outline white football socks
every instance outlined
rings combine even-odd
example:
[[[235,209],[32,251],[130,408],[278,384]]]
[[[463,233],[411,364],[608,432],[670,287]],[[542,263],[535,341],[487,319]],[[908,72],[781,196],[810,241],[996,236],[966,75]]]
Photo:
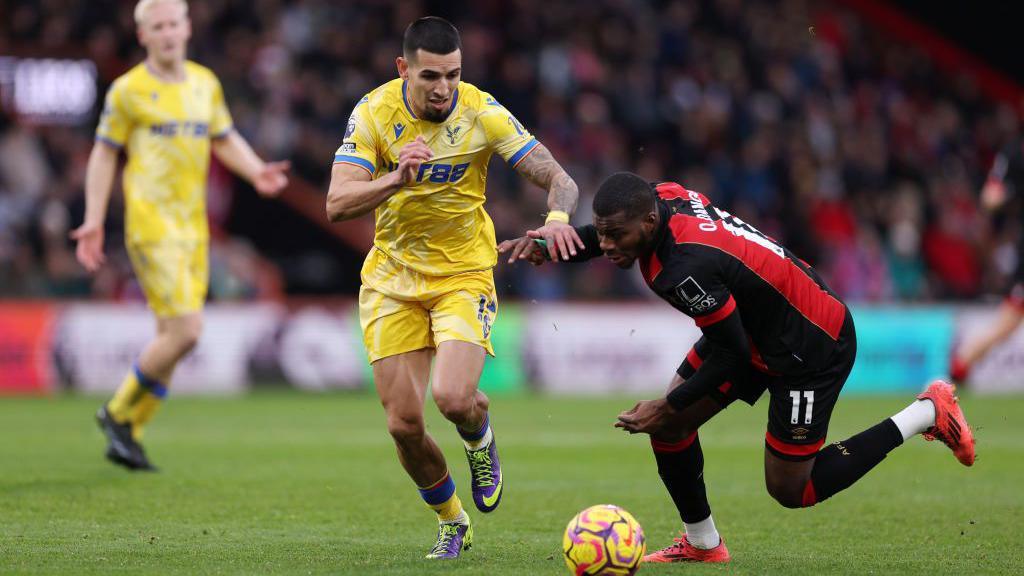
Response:
[[[684,523],[687,540],[694,546],[701,549],[712,549],[718,546],[721,541],[720,536],[714,524],[713,517],[709,515],[706,519],[696,523]]]
[[[904,441],[917,434],[924,432],[935,425],[936,414],[934,405],[932,401],[927,400],[916,400],[897,414],[891,417],[891,419],[899,429],[903,437]]]
[[[464,509],[455,519],[447,521],[441,520],[440,515],[438,518],[439,524],[460,524],[464,525],[469,524],[469,519],[468,515]]]
[[[491,427],[488,425],[487,429],[483,436],[478,440],[475,441],[463,440],[465,447],[469,450],[477,450],[488,446],[493,438]]]

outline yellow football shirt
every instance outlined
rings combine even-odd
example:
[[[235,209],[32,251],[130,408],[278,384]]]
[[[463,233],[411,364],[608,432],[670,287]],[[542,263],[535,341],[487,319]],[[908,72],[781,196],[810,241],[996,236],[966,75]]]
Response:
[[[422,164],[415,179],[379,206],[375,213],[375,247],[421,274],[443,276],[494,267],[497,260],[494,226],[484,209],[488,161],[497,151],[513,168],[539,144],[513,115],[488,94],[463,81],[453,95],[452,108],[445,122],[439,123],[418,119],[405,99],[405,82],[399,78],[382,85],[361,99],[351,114],[342,144],[336,151],[334,163],[347,163],[362,167],[375,179],[397,168],[400,148],[421,135],[433,153],[432,161]]]
[[[131,244],[164,241],[207,240],[209,234],[206,216],[206,191],[211,139],[227,135],[233,126],[219,81],[212,71],[189,60],[185,64],[185,79],[180,82],[166,82],[152,74],[144,62],[139,64],[116,80],[108,91],[103,112],[96,132],[96,139],[119,149],[124,148],[128,159],[122,178],[126,207],[126,242]]]

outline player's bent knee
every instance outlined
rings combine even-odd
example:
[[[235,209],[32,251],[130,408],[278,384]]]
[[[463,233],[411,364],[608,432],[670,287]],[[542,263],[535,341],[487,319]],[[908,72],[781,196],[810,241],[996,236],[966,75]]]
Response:
[[[811,458],[804,460],[791,460],[783,459],[776,455],[766,446],[765,453],[765,485],[768,492],[778,503],[787,508],[799,508],[813,505],[816,500],[812,498],[808,499],[805,494],[810,482],[816,458]]]
[[[192,351],[198,343],[202,333],[203,327],[203,322],[201,317],[197,315],[183,320],[174,324],[170,328],[170,334],[173,339],[174,345],[179,355],[183,355]]]
[[[182,354],[186,354],[194,350],[198,343],[200,338],[200,333],[197,331],[190,331],[185,332],[180,336],[179,343]]]
[[[786,508],[792,509],[804,507],[803,498],[803,490],[804,486],[797,483],[781,480],[772,480],[766,479],[766,488],[769,494],[780,504]]]
[[[421,415],[389,415],[387,421],[388,432],[397,443],[415,443],[421,441],[425,433],[425,429],[424,422]]]
[[[202,334],[203,328],[203,321],[201,317],[196,316],[187,323],[183,332],[184,342],[190,350],[197,345]]]
[[[444,394],[435,395],[435,402],[439,410],[446,419],[455,423],[459,423],[468,419],[472,414],[476,407],[476,397],[463,397],[455,394],[447,393]]]
[[[490,401],[486,394],[479,390],[477,390],[474,396],[474,400],[476,404],[477,408],[484,412],[489,411],[489,405]]]

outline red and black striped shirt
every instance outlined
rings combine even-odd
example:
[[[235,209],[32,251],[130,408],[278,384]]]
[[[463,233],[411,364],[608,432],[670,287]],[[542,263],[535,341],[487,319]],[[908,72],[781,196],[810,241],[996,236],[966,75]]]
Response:
[[[712,345],[712,352],[687,383],[684,399],[669,397],[674,405],[684,404],[730,378],[731,372],[751,363],[760,370],[785,375],[819,370],[829,361],[848,313],[845,306],[809,265],[746,222],[714,206],[703,194],[687,190],[677,183],[662,183],[655,187],[660,220],[651,252],[639,257],[641,270],[649,288],[677,309],[692,317]],[[577,229],[588,248],[582,259],[600,254],[592,250],[598,243],[597,231],[592,225]]]

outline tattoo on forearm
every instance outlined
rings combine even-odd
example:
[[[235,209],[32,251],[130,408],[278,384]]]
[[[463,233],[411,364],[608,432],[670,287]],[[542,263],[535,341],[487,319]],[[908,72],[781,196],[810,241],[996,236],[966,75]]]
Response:
[[[564,171],[555,177],[549,190],[548,206],[550,210],[560,210],[572,214],[576,209],[578,198],[578,188],[574,181]]]
[[[558,163],[547,148],[540,144],[516,168],[517,172],[538,186],[549,191],[548,206],[550,210],[559,210],[572,214],[575,210],[578,199],[578,188],[576,184]]]

